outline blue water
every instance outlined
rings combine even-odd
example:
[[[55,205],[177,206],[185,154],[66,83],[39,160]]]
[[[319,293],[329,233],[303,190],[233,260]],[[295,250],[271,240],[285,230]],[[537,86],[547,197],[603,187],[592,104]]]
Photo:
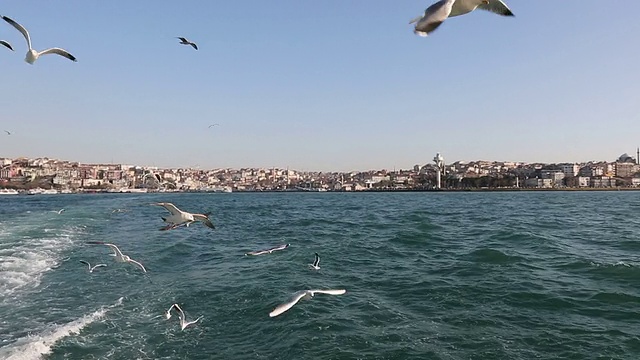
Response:
[[[502,359],[640,359],[640,192],[490,192],[482,193],[273,193],[46,195],[0,197],[0,359]],[[215,231],[198,223],[171,231],[159,231],[166,210],[148,204],[165,200],[191,212],[212,212]],[[321,295],[302,301],[279,317],[269,318],[268,313],[298,290],[311,288],[344,288],[348,292],[342,296]],[[88,241],[109,241],[148,268],[147,275],[131,264],[115,263],[107,246],[84,244]],[[185,310],[188,319],[203,318],[182,332],[176,315],[167,321],[163,314],[175,301]],[[243,253],[290,242],[289,249],[251,258]],[[90,274],[80,260],[108,264]],[[320,271],[308,269],[316,251],[321,255]],[[128,209],[127,213],[111,213],[116,208]]]

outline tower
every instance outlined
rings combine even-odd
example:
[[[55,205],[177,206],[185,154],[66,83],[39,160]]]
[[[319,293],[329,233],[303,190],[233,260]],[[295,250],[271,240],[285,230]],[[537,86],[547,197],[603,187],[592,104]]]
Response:
[[[435,162],[436,166],[436,189],[441,189],[441,177],[444,166],[444,160],[440,153],[437,153],[433,160]]]
[[[636,164],[640,164],[640,147],[638,147],[637,150]]]

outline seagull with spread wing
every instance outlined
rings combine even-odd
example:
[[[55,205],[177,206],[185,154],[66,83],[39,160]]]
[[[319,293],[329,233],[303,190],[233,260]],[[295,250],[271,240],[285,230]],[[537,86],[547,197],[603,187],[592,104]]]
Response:
[[[334,295],[341,295],[346,293],[346,289],[332,290],[317,290],[302,290],[295,293],[289,301],[278,306],[271,312],[269,314],[270,317],[274,317],[279,315],[290,309],[302,299],[307,300],[312,298],[316,293]]]
[[[417,17],[411,20],[410,24],[415,23],[414,31],[417,35],[425,37],[438,28],[447,18],[462,15],[473,11],[478,8],[499,14],[505,16],[515,16],[502,0],[442,0],[433,4],[426,9],[423,15]]]
[[[33,49],[32,46],[30,36],[27,30],[21,25],[12,19],[5,16],[2,16],[3,19],[19,31],[25,38],[27,42],[28,47],[28,51],[26,55],[25,60],[27,63],[32,64],[42,55],[51,54],[57,54],[75,62],[77,61],[75,57],[65,50],[60,48],[52,48],[44,50],[39,52]]]
[[[289,247],[291,245],[289,244],[284,244],[279,246],[267,249],[249,252],[244,254],[246,255],[245,256],[253,255],[254,256],[265,254],[270,254],[275,251],[283,250]]]
[[[145,273],[147,272],[144,266],[139,262],[130,258],[128,255],[123,254],[117,246],[113,244],[99,241],[91,241],[86,244],[97,245],[105,245],[110,247],[114,252],[111,256],[114,256],[116,261],[121,262],[125,262],[134,264],[141,268]]]
[[[196,44],[183,37],[178,37],[176,38],[180,40],[180,44],[186,45],[190,45],[196,50],[198,50],[198,48]]]
[[[183,225],[188,226],[195,221],[199,221],[203,223],[210,228],[215,229],[214,225],[209,218],[209,214],[203,214],[191,213],[183,211],[177,208],[174,204],[165,202],[158,203],[152,203],[151,205],[160,206],[164,207],[171,215],[162,218],[162,220],[169,224],[160,230],[171,230]]]
[[[96,268],[101,267],[105,267],[108,265],[104,264],[98,264],[92,267],[90,263],[84,260],[79,260],[79,262],[87,265],[89,270],[89,273],[92,273]]]
[[[176,309],[177,309],[179,313],[178,315],[180,320],[181,330],[183,330],[188,326],[196,323],[203,318],[202,317],[202,316],[193,321],[189,322],[186,321],[186,317],[185,314],[179,305],[177,304],[178,303],[174,304],[166,311],[165,316],[166,320],[171,318],[171,310],[175,308]]]

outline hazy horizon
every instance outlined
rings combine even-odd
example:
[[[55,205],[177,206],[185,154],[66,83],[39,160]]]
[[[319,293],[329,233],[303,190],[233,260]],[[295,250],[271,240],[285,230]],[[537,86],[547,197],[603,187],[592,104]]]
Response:
[[[189,167],[212,168],[275,167],[309,171],[364,171],[374,169],[407,169],[430,162],[439,151],[447,163],[476,160],[551,163],[599,161],[613,161],[625,152],[634,157],[640,131],[640,74],[637,70],[640,49],[627,41],[640,36],[640,2],[626,2],[624,10],[616,12],[616,19],[602,24],[603,2],[592,0],[540,1],[505,0],[516,16],[509,18],[482,11],[449,19],[427,38],[417,37],[408,22],[435,1],[390,2],[381,0],[323,1],[280,0],[268,3],[253,0],[224,3],[197,1],[187,5],[167,1],[95,2],[72,0],[62,3],[7,0],[0,12],[28,28],[35,50],[61,46],[78,58],[77,64],[57,55],[42,56],[33,66],[24,62],[26,44],[21,34],[4,21],[0,21],[0,39],[10,41],[16,52],[0,49],[5,86],[0,91],[3,102],[0,129],[12,132],[0,136],[0,155],[7,157],[46,157],[85,163],[117,163],[168,168]],[[198,43],[199,51],[178,43],[177,35]]]

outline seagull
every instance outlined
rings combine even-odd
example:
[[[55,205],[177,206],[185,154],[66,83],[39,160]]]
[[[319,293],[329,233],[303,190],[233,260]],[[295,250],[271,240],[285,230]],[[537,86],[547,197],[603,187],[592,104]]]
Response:
[[[142,269],[145,273],[147,272],[144,266],[139,262],[132,259],[128,256],[123,254],[120,250],[116,245],[99,241],[90,241],[92,242],[87,242],[87,244],[98,245],[105,245],[110,247],[114,252],[111,256],[115,256],[115,260],[119,262],[125,262],[132,263],[136,265]]]
[[[316,293],[328,294],[333,295],[341,295],[346,293],[346,289],[332,290],[319,290],[303,290],[296,292],[293,296],[289,301],[278,306],[272,311],[269,314],[270,317],[274,317],[279,315],[290,309],[292,307],[299,301],[303,299],[307,300],[312,298]]]
[[[315,253],[315,258],[313,264],[308,264],[310,268],[317,270],[321,269],[320,268],[319,265],[320,259],[318,253]]]
[[[127,212],[130,210],[124,209],[116,209],[111,212],[113,213],[120,213]]]
[[[416,23],[414,31],[417,35],[425,37],[436,29],[449,17],[459,16],[473,11],[477,8],[493,12],[500,15],[507,16],[514,16],[510,9],[500,0],[442,0],[433,4],[426,9],[423,15],[410,20],[410,24]]]
[[[174,307],[175,308],[179,311],[178,317],[180,318],[181,330],[183,330],[188,326],[197,323],[201,318],[202,320],[202,316],[193,321],[189,322],[186,321],[185,315],[183,311],[178,304],[174,304],[166,311],[165,316],[166,320],[171,318],[171,311]]]
[[[248,252],[250,253],[245,253],[245,256],[252,255],[256,256],[254,255],[270,254],[274,251],[284,250],[285,249],[291,245],[289,244],[285,244],[272,248],[263,250]]]
[[[59,215],[66,210],[63,208],[57,211],[57,212]]]
[[[10,24],[20,32],[25,38],[27,42],[28,47],[28,51],[26,55],[25,60],[27,63],[32,64],[42,55],[51,54],[57,54],[76,62],[76,58],[65,50],[60,48],[52,48],[38,52],[32,48],[30,36],[27,30],[21,25],[10,18],[3,16],[1,17]]]
[[[12,133],[6,130],[3,130],[8,134],[6,135],[11,135]]]
[[[208,217],[209,214],[196,214],[185,212],[179,209],[171,203],[160,202],[162,203],[153,203],[150,205],[162,206],[172,214],[167,217],[162,217],[162,220],[168,223],[168,225],[159,230],[169,230],[174,229],[180,226],[184,225],[188,227],[192,222],[198,221],[203,222],[206,226],[210,228],[215,229],[215,227]]]
[[[89,272],[91,273],[96,269],[94,268],[101,267],[105,267],[108,265],[104,264],[98,264],[92,267],[91,266],[89,262],[82,260],[80,260],[78,261],[84,264],[88,265],[89,269]]]
[[[189,45],[190,45],[196,50],[198,50],[198,48],[196,44],[190,41],[183,37],[177,37],[177,39],[181,39],[180,44]]]
[[[8,42],[4,40],[0,40],[0,44],[3,45],[9,49],[13,51],[14,51],[14,50],[9,42]]]
[[[212,124],[207,127],[210,128],[214,126],[218,126],[221,124],[216,123],[214,124]]]
[[[449,17],[459,16],[473,11],[478,8],[495,13],[499,15],[506,16],[515,16],[505,3],[501,0],[456,0],[453,6]]]

